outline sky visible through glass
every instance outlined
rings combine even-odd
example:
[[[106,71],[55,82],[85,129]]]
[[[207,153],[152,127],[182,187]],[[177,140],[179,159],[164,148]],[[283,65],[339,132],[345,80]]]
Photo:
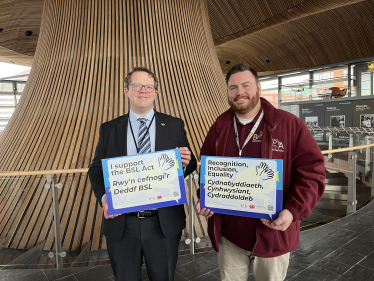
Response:
[[[5,63],[0,62],[0,79],[6,77],[10,77],[15,75],[26,70],[32,68],[27,66],[17,65],[13,64]]]

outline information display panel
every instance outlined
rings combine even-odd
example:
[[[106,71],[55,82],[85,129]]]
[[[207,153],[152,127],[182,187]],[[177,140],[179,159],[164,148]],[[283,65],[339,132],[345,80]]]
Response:
[[[352,101],[340,101],[338,102],[329,102],[325,104],[325,126],[330,127],[352,127]]]
[[[201,208],[207,208],[217,213],[257,218],[276,219],[282,209],[282,186],[283,160],[277,159],[234,158],[230,157],[201,156],[200,193],[200,202]]]
[[[304,104],[300,105],[299,109],[299,113],[300,119],[302,119],[308,127],[309,126],[315,127],[320,126],[320,127],[324,126],[324,119],[325,105],[322,103],[319,103],[315,104]]]
[[[359,127],[367,129],[374,129],[374,101],[373,99],[367,100],[359,100],[353,101],[353,127]]]

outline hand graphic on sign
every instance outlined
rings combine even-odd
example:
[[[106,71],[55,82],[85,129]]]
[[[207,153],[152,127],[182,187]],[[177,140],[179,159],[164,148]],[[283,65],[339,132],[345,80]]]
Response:
[[[167,170],[173,167],[174,167],[175,163],[172,159],[168,157],[168,155],[163,153],[158,159],[159,165],[159,167],[164,167],[165,165],[166,169],[164,170]]]
[[[265,162],[261,162],[260,164],[256,166],[256,175],[262,177],[260,176],[264,176],[266,177],[262,179],[265,180],[272,179],[274,175],[274,171],[270,169],[266,163]]]

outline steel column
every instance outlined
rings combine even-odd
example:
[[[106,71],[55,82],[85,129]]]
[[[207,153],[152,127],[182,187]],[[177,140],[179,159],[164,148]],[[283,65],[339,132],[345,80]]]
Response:
[[[354,140],[353,139],[353,134],[349,134],[349,147],[353,147]]]
[[[372,155],[371,162],[371,199],[374,199],[374,149],[372,146],[371,148],[371,153],[372,151],[371,157]]]
[[[333,144],[333,133],[334,132],[330,131],[329,138],[329,150],[332,150]],[[328,161],[331,162],[332,160],[332,155],[330,152],[328,155]]]
[[[357,155],[355,151],[351,152],[349,156],[352,161],[350,167],[351,173],[348,173],[348,185],[347,204],[347,215],[356,212],[357,201],[356,198],[356,171],[357,159]]]
[[[51,192],[52,194],[52,206],[54,221],[55,248],[55,254],[51,251],[48,256],[51,258],[55,255],[56,259],[56,268],[58,269],[62,269],[63,267],[63,262],[62,258],[66,256],[66,253],[62,251],[61,233],[60,224],[59,203],[58,194],[58,188],[62,188],[62,183],[60,183],[56,184],[56,176],[48,175],[47,176],[47,184],[45,184],[45,188],[47,189],[52,188]]]
[[[371,148],[366,148],[365,157],[365,172],[364,177],[365,175],[365,180],[366,182],[366,178],[369,173],[370,169],[370,165],[371,161],[370,160],[371,152]],[[367,145],[371,144],[371,138],[370,136],[366,136],[365,139],[366,139],[366,143]]]
[[[194,210],[193,195],[192,188],[194,175],[193,177],[192,173],[189,177],[189,197],[190,205],[189,203],[190,211],[190,236],[191,242],[189,246],[190,246],[190,254],[194,254],[195,245],[194,230]]]

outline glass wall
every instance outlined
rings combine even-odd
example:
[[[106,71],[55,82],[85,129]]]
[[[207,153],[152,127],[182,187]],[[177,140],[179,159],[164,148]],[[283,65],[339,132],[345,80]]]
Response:
[[[272,103],[274,106],[279,107],[282,103],[295,102],[300,102],[312,100],[317,100],[365,96],[374,95],[374,61],[345,64],[340,63],[334,66],[321,67],[314,69],[309,69],[292,73],[278,74],[269,76],[261,77],[260,80],[262,88],[262,96]],[[277,95],[280,90],[280,96]]]
[[[370,72],[362,72],[360,76],[361,83],[360,81],[361,87],[361,96],[366,96],[371,95],[371,79],[372,73]]]
[[[11,92],[12,94],[13,90],[13,83],[11,82],[0,82],[0,92]]]
[[[357,87],[355,71],[356,71],[356,67],[355,65],[351,65],[350,71],[351,69],[351,74],[350,81],[351,79],[350,91],[350,95],[351,97],[355,97],[357,92]],[[347,83],[348,85],[348,82]]]
[[[4,131],[5,127],[10,119],[18,103],[22,93],[25,86],[25,82],[8,81],[0,82],[0,135]]]
[[[272,80],[267,80],[261,81],[260,79],[261,89],[261,97],[262,97],[269,101],[274,107],[278,108],[278,79],[270,79]]]
[[[282,76],[281,83],[281,101],[283,102],[300,101],[309,100],[310,91],[309,90],[309,73],[307,72],[308,73],[297,74],[290,76]]]
[[[312,82],[313,86],[313,90],[312,99],[323,99],[341,97],[348,97],[348,66],[339,66],[341,67],[331,68],[327,70],[321,70],[313,72],[313,80]]]

